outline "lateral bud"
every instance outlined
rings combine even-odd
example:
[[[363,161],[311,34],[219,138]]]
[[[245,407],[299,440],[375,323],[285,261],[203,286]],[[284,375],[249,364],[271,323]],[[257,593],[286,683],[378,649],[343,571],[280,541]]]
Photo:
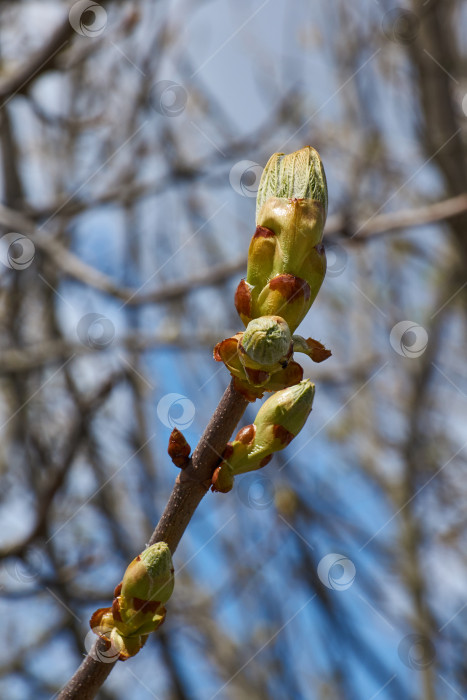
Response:
[[[179,468],[183,469],[188,465],[191,448],[189,444],[186,440],[181,431],[176,428],[174,428],[171,433],[168,446],[168,453],[173,463]]]
[[[174,572],[170,550],[166,543],[159,542],[147,548],[130,563],[126,570],[122,581],[116,588],[114,593],[115,597],[111,607],[97,609],[90,619],[90,626],[99,637],[119,651],[119,659],[124,660],[138,653],[147,640],[148,635],[159,627],[165,619],[166,611],[163,605],[171,596],[174,586]]]
[[[227,445],[223,455],[221,463],[214,472],[212,480],[212,491],[228,492],[232,489],[235,475],[259,469],[267,464],[275,453],[285,448],[301,430],[311,410],[314,396],[314,385],[307,379],[285,389],[278,391],[269,398],[259,410],[254,423],[241,429],[237,434],[235,440]]]

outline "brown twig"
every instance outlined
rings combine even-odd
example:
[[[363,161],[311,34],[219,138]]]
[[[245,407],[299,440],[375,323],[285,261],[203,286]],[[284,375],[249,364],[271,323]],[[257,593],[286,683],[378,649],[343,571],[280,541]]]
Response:
[[[236,390],[231,382],[224,393],[193,454],[189,464],[178,476],[171,495],[159,522],[152,535],[149,544],[165,540],[173,554],[192,516],[209,487],[211,476],[230,437],[248,405],[248,401]],[[110,673],[116,662],[101,662],[99,658],[105,659],[106,643],[99,639],[73,676],[59,694],[57,700],[92,700]]]

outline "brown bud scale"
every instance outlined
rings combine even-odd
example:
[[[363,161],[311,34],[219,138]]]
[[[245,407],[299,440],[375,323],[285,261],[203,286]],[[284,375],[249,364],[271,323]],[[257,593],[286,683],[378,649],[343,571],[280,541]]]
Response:
[[[245,372],[250,382],[254,385],[258,385],[260,386],[266,382],[269,377],[269,373],[262,370],[253,369],[246,366]]]
[[[232,486],[233,485],[229,484],[221,488],[218,483],[221,472],[221,468],[217,467],[213,473],[212,482],[211,488],[212,492],[217,492],[226,493],[232,490]]]
[[[232,443],[228,442],[230,443],[227,443],[226,447],[223,453],[223,461],[227,461],[231,456],[234,450]]]
[[[122,622],[122,618],[120,612],[120,599],[121,598],[117,597],[113,600],[112,607],[112,613],[114,620]]]
[[[277,424],[276,423],[273,427],[274,438],[279,440],[282,444],[287,445],[292,441],[295,435],[282,426]]]
[[[145,613],[151,612],[153,613],[157,612],[158,609],[161,604],[160,601],[148,601],[135,597],[131,600],[133,601],[133,606],[136,611],[142,611]]]
[[[90,619],[90,625],[92,629],[97,628],[95,627],[100,627],[100,625],[103,615],[108,612],[109,608],[99,608],[93,613]],[[104,635],[99,634],[99,638],[105,639]]]
[[[249,286],[246,281],[242,279],[239,284],[235,293],[234,301],[236,309],[239,315],[243,315],[250,318],[251,312],[251,292]]]
[[[248,445],[252,443],[255,437],[256,431],[256,426],[253,424],[251,424],[246,426],[239,430],[236,436],[235,440],[243,443],[244,444]]]
[[[275,237],[277,235],[272,230],[266,227],[261,226],[257,226],[257,227],[253,236],[253,238],[258,238],[262,237],[267,238]]]
[[[276,276],[270,280],[269,284],[270,290],[277,291],[289,301],[297,299],[302,295],[306,302],[310,298],[311,292],[310,287],[306,281],[294,275],[293,275],[287,273]]]
[[[254,387],[251,387],[244,382],[240,380],[236,377],[234,377],[233,382],[235,390],[246,398],[250,402],[255,402],[257,398],[262,398],[264,393],[262,389]]]
[[[307,338],[306,342],[311,351],[311,358],[315,363],[319,363],[329,358],[333,353],[325,347],[322,343],[311,338]]]

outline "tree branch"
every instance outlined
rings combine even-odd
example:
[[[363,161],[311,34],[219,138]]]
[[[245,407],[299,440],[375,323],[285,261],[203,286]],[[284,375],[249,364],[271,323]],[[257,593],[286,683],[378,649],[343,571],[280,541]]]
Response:
[[[173,554],[182,536],[196,509],[209,487],[212,474],[220,458],[231,435],[249,403],[234,387],[231,381],[220,401],[197,446],[188,465],[178,476],[171,495],[159,522],[152,535],[149,544],[161,541],[167,542]],[[99,638],[76,672],[58,696],[57,700],[92,700],[110,673],[116,662],[112,661],[102,662],[98,658],[106,659],[106,643]]]

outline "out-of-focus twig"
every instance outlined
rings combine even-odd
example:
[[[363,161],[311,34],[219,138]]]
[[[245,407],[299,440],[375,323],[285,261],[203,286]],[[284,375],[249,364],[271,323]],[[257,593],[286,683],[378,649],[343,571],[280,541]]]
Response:
[[[36,225],[29,219],[18,212],[0,205],[0,223],[9,228],[24,234],[33,236],[34,244],[48,256],[62,272],[79,281],[117,298],[132,306],[170,301],[181,297],[200,287],[218,284],[246,269],[246,256],[230,263],[217,266],[187,280],[166,285],[161,289],[144,293],[124,287],[104,273],[82,261],[51,236],[38,231]],[[462,194],[455,197],[419,208],[378,215],[360,224],[352,225],[342,214],[329,217],[325,232],[325,241],[342,236],[355,242],[382,235],[388,232],[424,225],[453,218],[467,211],[467,194]]]
[[[54,60],[58,55],[67,45],[70,37],[73,33],[73,29],[67,16],[65,20],[58,26],[49,39],[28,61],[21,65],[17,72],[0,82],[0,101],[4,101],[16,94],[22,94],[27,90],[33,80],[46,70],[50,70],[54,65]]]

